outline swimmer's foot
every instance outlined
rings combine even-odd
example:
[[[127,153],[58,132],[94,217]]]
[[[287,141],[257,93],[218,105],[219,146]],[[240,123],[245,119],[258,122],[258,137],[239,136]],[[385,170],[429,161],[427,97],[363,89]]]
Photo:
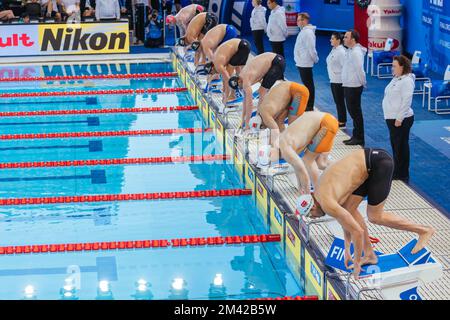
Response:
[[[370,265],[376,265],[378,262],[378,258],[376,254],[369,254],[371,255],[364,256],[362,257],[361,262],[361,266]]]
[[[431,238],[434,234],[435,233],[435,229],[431,227],[426,227],[426,229],[424,232],[420,233],[419,234],[419,238],[416,245],[411,252],[412,254],[416,254],[426,246]]]

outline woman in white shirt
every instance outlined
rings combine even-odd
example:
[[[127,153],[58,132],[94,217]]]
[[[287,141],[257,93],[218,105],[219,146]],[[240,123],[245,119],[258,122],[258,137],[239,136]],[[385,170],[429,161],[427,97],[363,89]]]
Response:
[[[410,130],[414,121],[414,113],[411,107],[412,103],[413,95],[415,84],[415,76],[411,72],[411,61],[406,57],[402,55],[394,57],[393,65],[392,69],[394,77],[386,88],[382,105],[385,119],[389,130],[395,165],[394,170],[393,179],[398,179],[409,182],[409,167],[410,157],[409,138]]]
[[[327,64],[327,68],[328,74],[330,81],[333,98],[336,105],[339,125],[342,128],[346,126],[347,117],[345,101],[344,90],[342,84],[342,71],[346,52],[344,47],[342,44],[343,40],[342,35],[338,32],[333,32],[330,40],[332,47],[333,47],[326,60]]]
[[[254,8],[251,13],[250,24],[255,45],[257,50],[257,55],[261,54],[265,52],[264,47],[263,41],[263,37],[267,27],[266,14],[266,8],[261,5],[262,0],[252,0],[252,4]]]

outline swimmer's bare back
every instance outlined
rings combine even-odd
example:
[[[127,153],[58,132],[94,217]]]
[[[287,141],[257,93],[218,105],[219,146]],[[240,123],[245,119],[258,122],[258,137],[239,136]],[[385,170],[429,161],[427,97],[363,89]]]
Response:
[[[336,202],[341,206],[351,194],[368,178],[368,174],[365,161],[364,149],[360,149],[352,152],[343,158],[333,163],[324,171],[320,177],[318,185],[314,193],[317,200],[324,208],[328,202]]]
[[[298,153],[302,152],[311,141],[320,129],[320,125],[323,117],[326,116],[324,112],[313,111],[309,112],[306,112],[300,117],[295,121],[290,124],[282,134],[280,138],[280,144],[281,140],[285,141]]]
[[[221,44],[215,51],[213,61],[216,68],[218,68],[221,66],[225,67],[228,63],[231,58],[238,50],[239,42],[240,44],[241,40],[242,39],[236,38],[227,41]]]
[[[186,33],[186,40],[187,44],[191,44],[193,42],[197,40],[205,23],[207,13],[201,13],[197,15],[196,15],[190,22],[187,28]]]
[[[276,53],[267,52],[257,56],[250,60],[250,59],[242,70],[240,76],[244,84],[246,83],[250,86],[262,80],[262,79],[266,74],[271,67],[273,60],[276,56]]]
[[[290,103],[292,99],[290,91],[290,86],[292,82],[288,81],[281,81],[273,86],[268,92],[265,96],[264,99],[258,107],[258,111],[274,118],[287,108]]]

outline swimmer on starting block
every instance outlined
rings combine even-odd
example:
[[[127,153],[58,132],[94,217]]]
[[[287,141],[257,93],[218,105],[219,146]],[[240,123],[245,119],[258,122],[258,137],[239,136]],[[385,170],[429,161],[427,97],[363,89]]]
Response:
[[[253,109],[253,98],[252,85],[258,82],[262,82],[259,91],[259,100],[258,105],[261,104],[267,91],[274,85],[277,80],[284,80],[285,62],[284,57],[278,54],[268,52],[259,55],[248,61],[239,75],[232,76],[229,81],[229,86],[234,90],[242,89],[244,92],[243,110],[241,122],[241,128],[249,129],[249,123]]]
[[[335,218],[343,226],[345,242],[345,266],[349,269],[349,262],[353,261],[354,276],[357,279],[363,265],[376,264],[378,259],[371,245],[367,228],[363,218],[357,208],[366,195],[368,200],[367,215],[370,222],[399,230],[417,233],[419,238],[411,253],[415,254],[425,247],[435,232],[434,228],[417,224],[392,213],[384,211],[384,206],[390,191],[394,166],[393,158],[384,150],[365,148],[353,152],[342,159],[333,163],[324,171],[314,192],[314,196],[318,204],[315,216],[326,213]],[[315,201],[311,199],[305,201],[305,205],[298,206],[297,210],[299,214],[306,215],[312,207],[311,203]],[[354,258],[352,259],[350,252],[350,245],[352,241],[354,246]]]
[[[269,90],[264,99],[258,107],[257,111],[257,115],[253,116],[250,121],[250,129],[257,131],[263,123],[271,132],[271,139],[273,147],[278,148],[278,133],[284,131],[285,127],[284,119],[288,118],[288,124],[292,123],[306,111],[306,107],[309,99],[309,91],[306,86],[290,81],[279,81]]]
[[[166,18],[166,24],[172,26],[176,25],[180,32],[180,37],[184,37],[186,33],[186,30],[191,20],[198,14],[204,12],[204,7],[200,5],[195,4],[191,4],[185,7],[184,7],[175,15],[168,15]]]
[[[320,173],[320,170],[324,170],[328,165],[328,155],[332,148],[335,137],[338,131],[338,122],[332,114],[316,111],[306,112],[293,122],[281,133],[279,141],[279,154],[294,168],[298,183],[298,190],[300,194],[299,202],[307,201],[312,207],[311,185],[311,180],[315,189],[317,185]],[[269,161],[277,161],[278,149],[267,145],[260,148],[259,155],[260,164],[267,166]],[[300,158],[298,154],[305,150],[303,158]]]
[[[235,38],[222,43],[215,51],[212,61],[207,63],[204,68],[206,73],[209,74],[208,83],[211,81],[212,76],[218,73],[222,76],[223,86],[223,97],[222,101],[224,105],[230,100],[235,99],[234,90],[230,90],[228,82],[230,78],[235,72],[239,74],[246,63],[251,50],[251,45],[247,40]]]
[[[207,32],[199,44],[199,48],[208,61],[212,61],[214,55],[214,51],[216,50],[218,46],[227,41],[232,39],[237,38],[238,34],[236,29],[234,26],[226,24],[219,24],[214,27]],[[194,46],[197,47],[197,45]]]
[[[188,26],[186,31],[186,35],[178,40],[178,45],[185,47],[185,48],[192,47],[192,49],[197,50],[195,54],[194,64],[197,65],[200,57],[200,53],[197,49],[200,44],[199,42],[210,29],[217,25],[218,19],[214,14],[204,12],[196,15],[190,22]]]

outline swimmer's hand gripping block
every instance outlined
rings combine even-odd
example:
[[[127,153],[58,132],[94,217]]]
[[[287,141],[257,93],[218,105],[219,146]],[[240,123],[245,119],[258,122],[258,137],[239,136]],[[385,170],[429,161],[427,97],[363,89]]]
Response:
[[[363,266],[360,277],[368,280],[373,287],[379,289],[385,299],[406,300],[422,300],[417,291],[418,283],[428,283],[439,279],[442,275],[442,265],[436,260],[432,258],[431,253],[427,248],[424,248],[416,254],[411,254],[411,251],[417,243],[417,239],[413,239],[395,253],[391,254],[380,254],[378,263],[374,265]],[[344,241],[336,237],[325,261],[325,265],[347,272],[351,272],[351,270],[347,270],[344,265]]]

